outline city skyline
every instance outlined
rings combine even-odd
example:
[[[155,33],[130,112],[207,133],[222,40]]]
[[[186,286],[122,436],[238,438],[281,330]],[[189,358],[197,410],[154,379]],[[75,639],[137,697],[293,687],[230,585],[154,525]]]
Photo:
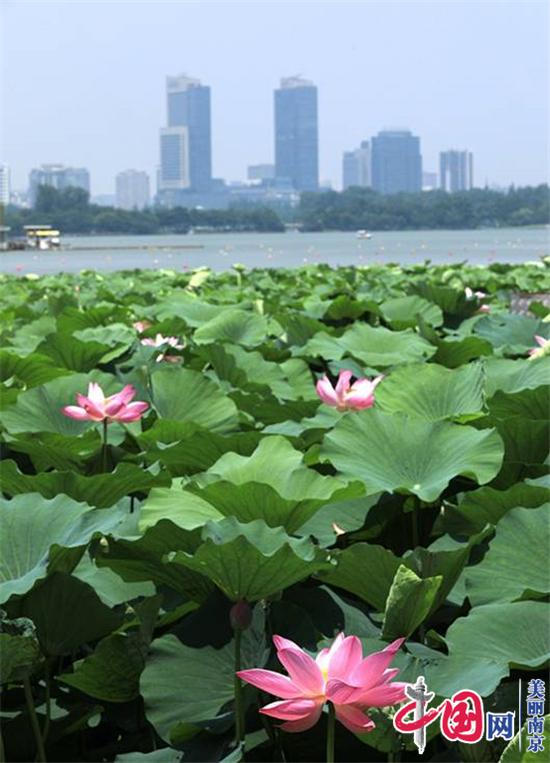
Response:
[[[212,176],[244,180],[248,165],[274,162],[272,97],[280,78],[298,72],[314,82],[319,91],[319,181],[329,180],[340,189],[342,153],[387,126],[402,124],[421,137],[424,169],[437,171],[440,151],[449,146],[465,146],[476,155],[476,185],[538,184],[547,180],[547,129],[546,8],[540,3],[445,3],[445,8],[425,3],[333,3],[263,4],[261,9],[245,4],[119,3],[112,6],[69,6],[47,1],[33,5],[34,22],[20,35],[28,2],[3,4],[4,100],[0,161],[11,167],[13,189],[22,189],[31,168],[46,162],[89,167],[94,195],[113,192],[115,175],[126,167],[135,167],[155,177],[158,164],[158,130],[166,122],[163,83],[168,72],[190,71],[212,89]],[[125,34],[130,7],[136,33]],[[280,46],[281,34],[292,23],[294,33]],[[176,40],[185,27],[184,53]],[[468,55],[464,54],[463,41],[469,35]]]

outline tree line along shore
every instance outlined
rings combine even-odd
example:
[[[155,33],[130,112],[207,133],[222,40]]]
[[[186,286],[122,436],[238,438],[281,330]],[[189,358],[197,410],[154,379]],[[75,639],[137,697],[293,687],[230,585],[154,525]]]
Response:
[[[504,192],[487,189],[476,189],[452,194],[438,190],[412,194],[381,195],[371,189],[355,187],[342,192],[303,193],[297,208],[274,209],[263,206],[240,206],[227,209],[171,208],[153,207],[142,210],[124,210],[90,203],[87,192],[77,188],[68,188],[60,191],[45,185],[39,188],[34,208],[30,209],[8,206],[4,211],[4,223],[11,228],[11,235],[22,235],[25,224],[50,224],[68,234],[184,234],[194,230],[250,232],[283,232],[289,224],[303,231],[322,231],[460,229],[538,225],[550,224],[550,190],[547,184],[534,187],[511,188]]]

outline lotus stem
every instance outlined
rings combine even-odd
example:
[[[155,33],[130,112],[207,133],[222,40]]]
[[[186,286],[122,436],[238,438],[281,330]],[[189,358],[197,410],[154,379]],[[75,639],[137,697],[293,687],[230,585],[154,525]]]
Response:
[[[419,536],[419,517],[420,503],[419,499],[415,495],[414,500],[414,504],[412,514],[412,541],[413,549],[420,545]]]
[[[46,706],[46,719],[43,727],[42,734],[42,738],[45,746],[49,731],[51,720],[51,695],[50,672],[50,666],[48,662],[46,662],[45,682],[46,692],[45,702]]]
[[[5,763],[6,759],[6,757],[4,747],[2,734],[0,728],[0,763]]]
[[[38,761],[41,763],[45,763],[47,759],[45,753],[44,745],[35,709],[29,677],[27,675],[23,681],[25,698],[31,724],[36,744]]]
[[[235,707],[235,741],[237,749],[244,740],[244,714],[242,684],[237,674],[241,669],[241,644],[242,632],[237,629],[234,631],[235,639],[235,647],[234,651],[235,665],[234,685]]]
[[[108,426],[108,422],[107,418],[104,418],[102,424],[103,425],[102,430],[102,469],[103,473],[107,473],[107,460]]]
[[[335,757],[334,758],[335,750],[335,709],[333,703],[329,702],[328,707],[327,733],[326,740],[326,763],[334,763]]]

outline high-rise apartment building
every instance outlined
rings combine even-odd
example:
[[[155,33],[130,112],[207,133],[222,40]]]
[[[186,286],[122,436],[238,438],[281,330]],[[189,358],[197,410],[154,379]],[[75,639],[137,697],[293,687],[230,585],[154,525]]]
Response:
[[[143,209],[150,205],[150,191],[149,176],[146,172],[131,169],[119,173],[116,177],[116,207],[127,210],[138,209]]]
[[[179,162],[181,167],[183,161],[184,147],[187,154],[186,169],[188,176],[188,183],[179,187],[187,187],[196,192],[209,192],[212,182],[210,88],[201,84],[199,80],[191,78],[185,75],[167,77],[166,84],[167,106],[167,127],[161,130],[161,191],[165,181],[172,183],[176,178],[164,176],[162,156],[163,152],[170,154],[177,153],[179,158],[176,162],[170,160],[173,166]],[[175,187],[170,185],[165,187]]]
[[[422,159],[420,151],[420,139],[407,130],[383,130],[371,140],[372,162],[372,185],[375,190],[383,194],[392,194],[402,192],[412,193],[422,191]]]
[[[448,150],[440,153],[440,188],[446,191],[453,192],[468,190],[473,187],[473,154],[465,150]]]
[[[90,193],[90,175],[88,170],[84,168],[80,168],[68,167],[61,164],[43,164],[38,168],[32,169],[29,176],[29,194],[31,205],[35,204],[38,187],[42,185],[46,185],[61,190],[71,187],[80,188]]]
[[[10,201],[10,168],[6,165],[0,164],[0,204],[4,206],[8,205]]]
[[[342,179],[343,191],[352,186],[365,187],[371,187],[371,155],[369,141],[363,141],[358,149],[351,151],[344,152],[342,166]]]
[[[280,88],[274,91],[275,130],[275,172],[277,178],[288,179],[296,191],[317,191],[319,186],[318,153],[318,121],[317,88],[312,82],[296,76],[281,79]]]

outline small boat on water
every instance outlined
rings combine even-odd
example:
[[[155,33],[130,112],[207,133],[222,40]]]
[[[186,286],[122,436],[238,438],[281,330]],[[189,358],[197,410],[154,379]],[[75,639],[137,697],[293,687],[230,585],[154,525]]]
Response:
[[[372,234],[366,230],[361,229],[356,232],[356,238],[359,239],[367,240],[372,238]]]

